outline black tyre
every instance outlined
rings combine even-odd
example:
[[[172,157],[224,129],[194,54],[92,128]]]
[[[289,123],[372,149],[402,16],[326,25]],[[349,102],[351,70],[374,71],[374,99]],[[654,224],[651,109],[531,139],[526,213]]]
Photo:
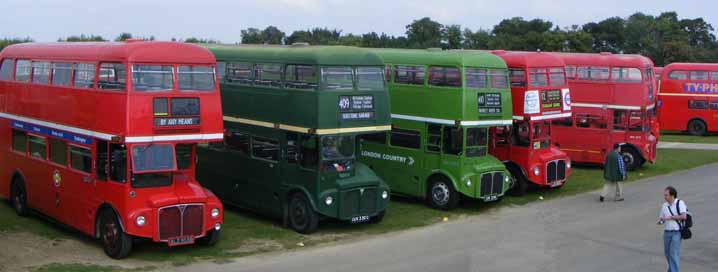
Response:
[[[314,232],[317,230],[318,226],[319,217],[313,209],[309,201],[303,193],[295,193],[290,198],[288,206],[289,227],[302,234],[309,234]]]
[[[100,215],[100,226],[99,224],[100,238],[106,255],[114,259],[121,259],[128,256],[132,248],[132,238],[129,234],[124,233],[122,229],[115,213],[109,210],[105,210]]]
[[[213,230],[208,231],[206,235],[203,237],[198,239],[197,242],[199,245],[208,246],[212,246],[216,244],[219,239],[221,235],[221,229],[219,230],[211,229]]]
[[[621,149],[621,153],[624,164],[627,170],[635,170],[639,168],[643,163],[643,159],[641,156],[634,148],[630,147],[625,147]]]
[[[11,204],[15,211],[17,215],[23,217],[28,215],[29,209],[27,205],[27,196],[25,188],[24,183],[21,179],[14,179],[11,185],[10,198]]]
[[[460,199],[460,195],[453,187],[452,183],[447,179],[443,177],[433,179],[429,185],[428,196],[427,196],[430,206],[442,210],[449,210],[453,209],[457,206]]]
[[[383,219],[385,215],[385,211],[382,211],[375,216],[370,219],[370,222],[373,223],[380,223]]]
[[[691,120],[688,124],[688,133],[695,136],[705,136],[705,135],[707,131],[706,125],[703,121],[699,120]]]
[[[509,170],[514,179],[513,186],[509,189],[508,194],[512,196],[524,196],[527,192],[529,188],[530,183],[528,179],[524,176],[523,172],[519,170],[514,167],[510,167]]]

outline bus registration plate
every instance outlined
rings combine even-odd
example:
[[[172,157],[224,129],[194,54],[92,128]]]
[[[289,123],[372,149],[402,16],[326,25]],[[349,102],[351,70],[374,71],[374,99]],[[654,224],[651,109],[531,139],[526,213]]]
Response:
[[[363,216],[356,216],[351,218],[351,222],[352,224],[366,222],[370,220],[370,217],[365,215]]]
[[[179,237],[171,239],[168,241],[168,245],[171,246],[176,246],[189,244],[193,244],[194,242],[194,237],[190,236],[182,236],[184,237]]]

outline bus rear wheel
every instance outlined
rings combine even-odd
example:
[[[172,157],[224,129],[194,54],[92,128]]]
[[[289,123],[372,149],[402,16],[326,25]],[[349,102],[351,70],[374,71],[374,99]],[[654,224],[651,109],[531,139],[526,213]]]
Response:
[[[11,185],[10,198],[11,203],[17,215],[23,217],[27,215],[28,213],[27,200],[27,196],[23,181],[20,179],[14,179]]]
[[[100,236],[105,254],[114,259],[122,259],[128,256],[132,248],[132,238],[129,234],[124,233],[122,229],[115,213],[109,210],[104,210],[100,216]]]
[[[627,170],[635,170],[639,168],[643,163],[643,159],[637,151],[633,148],[629,147],[626,147],[621,149],[621,155],[624,162],[624,164]]]
[[[703,121],[699,120],[691,120],[688,124],[688,130],[689,134],[696,136],[704,136],[706,133],[706,125]]]
[[[311,234],[317,230],[319,218],[304,194],[300,193],[295,193],[290,198],[288,208],[289,224],[291,229],[303,234]]]
[[[445,178],[435,178],[429,185],[428,199],[431,206],[437,209],[444,210],[450,210],[455,208],[458,204],[460,197],[459,193],[455,190],[450,182]]]

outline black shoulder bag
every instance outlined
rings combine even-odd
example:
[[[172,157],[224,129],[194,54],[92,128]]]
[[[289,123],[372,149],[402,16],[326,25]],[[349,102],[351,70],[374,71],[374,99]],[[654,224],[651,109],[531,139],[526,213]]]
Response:
[[[679,226],[679,230],[681,235],[681,238],[685,240],[693,238],[692,237],[692,232],[690,229],[692,226],[692,216],[686,212],[687,219],[685,220],[676,220]],[[680,199],[678,199],[676,205],[677,214],[678,213],[680,214],[679,204],[680,206]],[[674,215],[669,205],[668,209],[672,216],[674,216]]]

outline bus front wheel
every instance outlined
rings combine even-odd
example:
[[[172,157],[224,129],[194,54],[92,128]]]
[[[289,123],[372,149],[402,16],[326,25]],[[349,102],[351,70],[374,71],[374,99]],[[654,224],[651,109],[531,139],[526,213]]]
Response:
[[[382,211],[375,216],[370,219],[370,222],[373,223],[380,223],[383,219],[385,215],[385,211]]]
[[[643,164],[642,161],[643,160],[640,155],[635,149],[630,147],[626,147],[621,149],[621,155],[624,162],[624,164],[627,170],[633,170],[637,169]]]
[[[128,256],[132,248],[132,237],[124,232],[122,229],[115,213],[110,210],[104,210],[100,216],[100,236],[105,253],[110,257],[114,259],[121,259]]]
[[[300,193],[295,193],[290,198],[288,207],[289,211],[288,212],[290,228],[302,234],[309,234],[317,231],[319,218],[304,194]]]
[[[444,210],[449,210],[454,209],[457,205],[459,201],[460,196],[458,192],[454,189],[451,183],[445,178],[440,177],[435,179],[430,183],[429,190],[429,194],[428,198],[431,206],[437,209]]]
[[[691,120],[688,124],[688,130],[689,134],[696,136],[704,136],[706,133],[706,125],[703,121],[699,120]]]
[[[17,215],[23,217],[27,215],[28,213],[27,200],[27,196],[23,181],[20,179],[14,179],[11,185],[10,198],[11,203]]]
[[[527,192],[529,188],[529,183],[528,179],[524,176],[522,171],[516,167],[508,167],[514,179],[515,179],[513,185],[508,192],[510,196],[524,196]]]

